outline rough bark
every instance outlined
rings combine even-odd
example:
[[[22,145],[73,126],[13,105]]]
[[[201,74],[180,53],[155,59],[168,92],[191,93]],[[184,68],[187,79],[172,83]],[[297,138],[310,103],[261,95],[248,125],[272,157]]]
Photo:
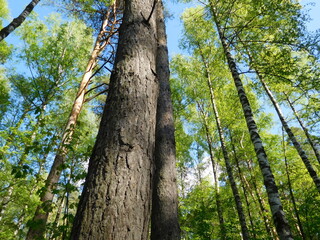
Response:
[[[176,158],[175,145],[174,128],[173,109],[171,99],[171,95],[169,79],[169,65],[166,35],[162,1],[158,1],[156,8],[157,20],[157,36],[158,44],[157,48],[156,67],[159,84],[159,95],[157,107],[156,123],[155,162],[155,168],[152,204],[151,227],[151,240],[176,240],[180,239],[180,229],[178,221],[178,199],[176,173]]]
[[[235,61],[232,56],[228,47],[226,39],[222,32],[216,15],[214,6],[211,5],[211,10],[218,32],[219,36],[227,61],[228,65],[234,81],[238,94],[239,99],[242,106],[250,137],[254,147],[258,161],[263,177],[265,186],[267,191],[269,203],[273,217],[273,220],[277,230],[279,236],[281,240],[294,240],[287,220],[284,213],[277,186],[275,182],[274,176],[271,170],[267,155],[264,149],[262,141],[258,131],[258,129],[253,116],[252,110],[239,74]]]
[[[295,116],[300,125],[304,132],[308,140],[308,141],[312,148],[319,164],[320,164],[320,155],[318,150],[317,149],[315,144],[310,135],[308,130],[305,126],[301,119],[300,119],[299,115],[294,107],[293,103],[292,102],[287,94],[285,94],[286,98],[287,101]]]
[[[155,15],[153,11],[154,5],[152,0],[141,0],[137,1],[127,0],[125,3],[123,21],[119,31],[119,40],[114,69],[111,75],[108,95],[95,145],[90,159],[88,173],[78,207],[70,239],[83,240],[100,240],[104,239],[115,240],[144,240],[148,238],[152,191],[151,184],[154,153],[156,112],[158,91],[158,87],[156,75],[156,53],[157,47],[156,36]]]
[[[41,204],[37,208],[32,221],[37,224],[30,228],[27,235],[27,240],[31,240],[36,238],[40,238],[44,235],[45,229],[49,214],[49,206],[51,205],[54,195],[52,192],[60,178],[61,172],[61,167],[65,161],[66,156],[68,152],[68,149],[67,145],[71,142],[79,115],[85,101],[85,96],[87,89],[87,87],[90,82],[94,69],[97,65],[98,57],[109,43],[110,34],[106,38],[106,27],[110,21],[110,16],[114,11],[113,7],[110,7],[110,11],[106,15],[105,19],[102,24],[101,29],[98,35],[90,58],[87,64],[86,70],[83,76],[75,99],[69,116],[64,130],[62,135],[61,142],[56,154],[48,176],[46,180],[46,187],[40,198]]]
[[[0,42],[5,38],[12,32],[21,25],[32,11],[36,5],[41,1],[39,0],[32,0],[26,7],[22,13],[16,18],[14,18],[12,22],[8,25],[0,30]]]
[[[266,92],[276,111],[284,129],[289,137],[290,140],[294,146],[303,162],[309,174],[313,180],[315,184],[318,191],[320,192],[320,179],[317,174],[312,165],[306,153],[302,148],[285,119],[283,114],[278,104],[271,91],[264,80],[261,74],[256,70],[257,76],[258,74],[259,79],[263,86]]]

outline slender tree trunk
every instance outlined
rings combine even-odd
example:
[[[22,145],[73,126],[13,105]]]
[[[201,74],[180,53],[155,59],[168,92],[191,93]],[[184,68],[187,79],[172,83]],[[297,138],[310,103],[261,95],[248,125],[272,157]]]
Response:
[[[261,195],[262,195],[258,188],[257,184],[256,183],[257,180],[256,179],[254,176],[253,170],[250,165],[247,159],[246,162],[246,163],[248,167],[250,175],[250,182],[252,182],[254,192],[258,203],[260,208],[260,212],[263,217],[266,230],[271,239],[279,239],[276,232],[272,226],[270,225],[270,221],[267,215],[269,215],[269,213],[265,206],[266,205],[264,199]],[[243,179],[249,189],[250,187],[250,186],[249,182],[243,174]],[[252,196],[254,199],[253,195]]]
[[[41,195],[41,205],[38,206],[32,222],[38,223],[34,227],[30,227],[27,236],[27,240],[31,240],[36,238],[40,238],[44,235],[45,227],[49,214],[48,208],[52,202],[54,195],[52,191],[56,186],[60,178],[61,172],[61,167],[65,160],[68,150],[68,145],[72,139],[76,124],[85,100],[85,96],[88,84],[90,83],[91,77],[96,66],[98,61],[98,57],[105,48],[109,43],[109,39],[111,35],[105,37],[106,33],[105,29],[109,22],[112,12],[115,12],[115,10],[111,5],[110,10],[107,15],[106,13],[105,19],[102,24],[100,32],[97,37],[93,51],[87,65],[86,70],[83,76],[74,102],[65,128],[63,132],[60,145],[55,157],[48,176],[46,180],[46,186],[45,190]]]
[[[303,130],[304,131],[309,143],[311,146],[317,159],[320,165],[320,156],[319,152],[316,147],[316,146],[309,133],[307,128],[304,125],[293,105],[293,104],[289,98],[290,97],[286,94],[285,93],[286,99],[295,116],[300,125]]]
[[[265,209],[265,204],[260,192],[259,192],[257,187],[254,181],[256,181],[256,179],[252,177],[253,185],[253,192],[249,191],[250,194],[254,200],[259,206],[260,217],[261,216],[262,216],[264,223],[264,227],[265,225],[266,232],[269,237],[268,239],[278,239],[278,238],[275,232],[270,225],[270,222],[267,216],[268,212],[266,208]],[[251,189],[251,187],[248,181],[245,176],[242,176],[242,179],[248,189]],[[254,195],[253,193],[254,191]]]
[[[251,214],[250,203],[248,199],[247,192],[247,188],[246,190],[245,185],[244,176],[240,167],[239,161],[233,141],[232,135],[230,130],[229,129],[231,143],[234,157],[236,164],[238,172],[239,177],[243,191],[246,204],[251,227],[253,234],[253,238],[256,239],[255,228],[253,222],[253,220]],[[250,189],[249,186],[250,185],[247,185],[248,189]],[[252,195],[251,191],[250,194]]]
[[[61,197],[60,202],[59,201],[57,211],[54,222],[55,226],[54,224],[54,229],[58,229],[60,219],[62,211],[63,206],[65,199],[65,195],[66,193],[64,192]],[[54,239],[54,231],[52,231],[49,238],[50,240]]]
[[[246,185],[249,189],[251,188],[251,184],[249,183],[252,183],[253,189],[254,192],[256,197],[256,201],[258,202],[260,209],[261,216],[263,216],[266,231],[270,237],[270,239],[274,239],[277,240],[279,239],[275,230],[274,227],[271,226],[269,216],[268,218],[269,212],[265,206],[266,204],[263,197],[262,198],[262,194],[257,185],[257,180],[253,171],[251,162],[245,153],[244,155],[245,157],[245,162],[249,171],[250,178],[249,182],[247,179],[245,175],[242,175],[244,181]],[[240,140],[240,145],[243,150],[244,150],[244,146],[242,144],[242,140]],[[253,199],[255,199],[251,190],[250,192]]]
[[[300,218],[294,195],[293,192],[290,176],[288,163],[286,153],[286,148],[285,143],[284,134],[281,135],[283,136],[282,139],[284,156],[286,173],[287,177],[289,190],[290,196],[293,206],[295,216],[297,220],[298,225],[298,229],[301,236],[303,240],[307,239],[306,238],[303,228]],[[283,129],[282,130],[283,132]]]
[[[320,179],[317,174],[312,165],[307,155],[303,149],[285,120],[285,119],[279,105],[278,104],[272,93],[263,78],[261,74],[256,70],[257,75],[265,90],[277,113],[282,125],[289,137],[292,143],[296,149],[298,153],[306,167],[318,190],[320,193]]]
[[[14,18],[12,22],[8,25],[0,30],[0,42],[23,23],[27,17],[32,11],[36,5],[41,1],[39,0],[32,0],[26,7],[22,13],[16,18]]]
[[[180,229],[178,221],[178,198],[176,172],[176,158],[175,145],[174,128],[173,109],[171,99],[171,95],[169,79],[169,65],[166,35],[162,1],[158,1],[156,7],[157,21],[157,38],[158,44],[157,48],[156,65],[157,75],[159,83],[159,94],[157,107],[155,145],[155,168],[152,204],[151,227],[151,240],[176,240],[180,239]]]
[[[233,194],[239,219],[240,224],[241,226],[242,236],[244,240],[250,239],[245,217],[243,209],[242,203],[236,183],[233,174],[227,149],[225,142],[224,137],[222,130],[221,122],[219,116],[218,110],[216,105],[215,98],[212,85],[210,76],[209,67],[205,60],[204,56],[202,55],[201,55],[203,63],[205,67],[206,74],[208,87],[210,92],[210,98],[215,118],[216,124],[220,139],[221,147],[223,154],[226,166],[228,176]]]
[[[209,154],[212,166],[213,171],[214,181],[215,197],[217,209],[219,223],[220,231],[220,236],[222,240],[226,239],[226,231],[224,221],[222,208],[219,191],[218,182],[218,178],[216,168],[216,163],[214,159],[214,154],[212,146],[212,139],[210,135],[209,127],[207,122],[206,115],[203,108],[197,100],[197,104],[200,110],[202,117],[206,135],[207,143],[209,150]]]
[[[242,203],[236,183],[234,178],[230,161],[225,143],[221,125],[220,120],[213,95],[211,96],[215,117],[215,118],[220,139],[221,145],[222,150],[226,166],[226,168],[228,176],[232,190],[234,197],[237,211],[241,227],[242,232],[242,236],[244,240],[249,239],[251,239],[250,238],[247,226]]]
[[[8,188],[7,193],[8,194],[4,196],[3,195],[2,200],[0,204],[0,222],[2,219],[4,215],[5,217],[5,211],[6,207],[10,202],[11,201],[12,201],[11,197],[13,193],[14,187],[14,186],[16,183],[15,181],[12,185],[10,182],[10,185],[6,188]]]
[[[214,181],[215,197],[217,209],[218,216],[220,229],[220,235],[222,240],[225,240],[226,238],[226,231],[224,221],[222,205],[221,203],[219,190],[218,183],[218,179],[216,167],[216,163],[214,159],[214,156],[212,146],[212,139],[211,139],[207,123],[205,123],[206,135],[208,145],[209,149],[210,160],[211,160],[213,171]]]
[[[112,240],[146,240],[148,236],[151,210],[152,186],[152,178],[154,155],[156,114],[158,89],[156,73],[156,53],[157,49],[155,16],[154,9],[155,5],[153,0],[126,0],[123,19],[119,34],[119,42],[116,55],[114,70],[111,74],[109,92],[103,114],[97,139],[90,160],[88,173],[77,211],[70,239],[79,240],[105,239]]]
[[[247,195],[247,191],[244,185],[242,185],[243,192],[246,204],[248,215],[251,227],[253,239],[256,239],[256,235],[255,226],[253,222],[253,219],[251,213],[250,203]]]
[[[234,81],[238,94],[240,102],[242,106],[245,118],[250,135],[256,154],[262,174],[264,179],[264,183],[268,194],[269,203],[273,217],[274,222],[279,236],[281,240],[293,240],[289,224],[285,216],[275,180],[270,167],[266,152],[265,152],[261,138],[258,132],[257,126],[254,120],[252,110],[239,74],[237,68],[236,64],[232,56],[228,47],[226,39],[222,32],[216,15],[214,6],[211,4],[211,10],[218,32],[220,40],[224,50],[228,65]]]

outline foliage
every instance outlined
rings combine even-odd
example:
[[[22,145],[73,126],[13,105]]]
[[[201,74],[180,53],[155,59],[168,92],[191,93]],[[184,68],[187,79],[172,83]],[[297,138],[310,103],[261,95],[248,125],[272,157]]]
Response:
[[[24,43],[15,56],[25,65],[30,72],[28,73],[11,70],[7,80],[1,82],[6,89],[7,95],[3,94],[3,99],[7,101],[6,105],[1,105],[3,113],[0,150],[3,163],[1,171],[1,215],[0,219],[1,239],[15,239],[24,237],[28,227],[32,223],[31,219],[39,202],[39,196],[43,189],[46,176],[56,150],[59,145],[60,135],[62,131],[76,93],[79,79],[82,75],[92,46],[91,30],[86,27],[80,20],[65,22],[57,15],[52,15],[43,22],[36,18],[28,21],[19,29],[18,33]],[[79,182],[83,181],[86,161],[93,144],[97,120],[97,116],[90,110],[89,106],[85,106],[79,120],[79,126],[75,133],[75,137],[68,147],[70,151],[67,161],[61,170],[64,174],[64,178],[55,191],[57,197],[51,207],[52,216],[58,212],[60,199],[64,199],[62,208],[69,209],[69,205],[73,206],[78,200],[79,188]],[[55,228],[48,228],[48,235],[62,236],[68,232],[72,223],[72,216],[75,212],[74,208],[62,211]],[[66,231],[59,232],[62,228]]]
[[[183,239],[240,239],[241,229],[222,153],[213,110],[210,88],[214,94],[236,183],[239,190],[251,239],[277,239],[262,178],[241,108],[211,10],[215,8],[226,41],[236,62],[258,125],[279,190],[284,209],[295,239],[315,239],[320,233],[319,194],[292,144],[282,131],[262,88],[257,72],[265,79],[284,112],[297,138],[318,172],[320,167],[304,132],[297,123],[288,105],[288,97],[295,107],[318,149],[320,145],[319,126],[320,65],[317,50],[317,33],[310,35],[305,26],[307,18],[299,1],[279,0],[264,1],[254,0],[219,0],[197,3],[196,7],[187,9],[182,16],[184,30],[180,45],[186,54],[173,56],[171,60],[171,87],[174,110],[178,177],[180,204],[179,214]],[[47,17],[44,21],[34,16],[16,32],[23,44],[9,47],[3,40],[0,44],[0,62],[5,64],[0,72],[0,239],[24,239],[29,225],[38,225],[32,219],[41,194],[45,189],[45,180],[60,143],[61,136],[73,102],[93,44],[92,35],[98,31],[108,9],[114,2],[109,0],[101,1],[70,0],[53,2],[71,19],[65,20],[57,14]],[[72,139],[66,146],[68,150],[66,160],[60,169],[62,178],[54,188],[54,202],[48,206],[50,210],[45,239],[68,239],[87,168],[106,95],[101,95],[84,105]],[[86,93],[87,100],[105,89],[109,78],[102,70],[89,85],[96,90]],[[8,14],[7,1],[0,0],[0,28]],[[303,231],[299,228],[298,215]],[[99,61],[106,61],[101,55]]]
[[[234,156],[233,171],[237,176],[237,185],[242,188],[241,197],[246,209],[247,224],[253,239],[274,239],[269,210],[266,204],[266,195],[258,168],[254,160],[255,156],[245,124],[238,100],[224,58],[223,53],[210,12],[211,6],[217,10],[219,21],[236,60],[240,63],[243,81],[259,127],[263,138],[271,166],[275,171],[275,178],[280,187],[280,192],[291,227],[297,225],[296,213],[304,220],[303,214],[300,210],[304,203],[304,194],[315,194],[312,179],[306,175],[306,171],[294,148],[290,145],[290,151],[286,149],[291,169],[296,169],[290,172],[293,185],[289,187],[284,162],[281,135],[273,133],[277,127],[271,115],[265,113],[271,108],[265,104],[260,105],[264,98],[264,93],[253,71],[256,65],[271,85],[281,104],[285,99],[280,92],[290,92],[303,113],[304,106],[300,103],[306,101],[311,108],[317,107],[317,103],[310,104],[311,98],[307,92],[317,95],[316,84],[317,61],[313,55],[304,48],[299,47],[299,38],[305,31],[300,5],[289,1],[282,2],[272,1],[258,8],[255,1],[210,1],[207,6],[187,9],[183,15],[184,34],[180,45],[192,56],[174,56],[171,63],[174,76],[172,80],[173,92],[179,92],[179,95],[173,95],[176,109],[179,109],[178,124],[185,127],[178,127],[178,134],[182,133],[193,139],[193,143],[189,146],[189,156],[179,155],[181,150],[188,153],[187,149],[178,149],[179,168],[188,173],[180,180],[184,185],[195,171],[193,178],[199,179],[198,155],[205,159],[210,152],[206,146],[205,125],[209,126],[215,158],[221,158],[221,154],[212,112],[207,82],[210,76],[215,94],[222,124],[226,133],[229,153]],[[209,237],[207,228],[199,230],[198,226],[205,226],[207,221],[219,228],[217,212],[211,214],[210,218],[200,210],[205,206],[209,209],[217,207],[213,200],[215,193],[207,191],[200,191],[205,183],[201,182],[181,193],[181,222],[185,239],[219,239],[219,232],[215,229]],[[240,231],[238,220],[235,217],[234,204],[223,164],[215,160],[222,171],[219,175],[219,183],[221,194],[224,198],[223,215],[225,219],[225,230],[230,239],[236,239]],[[299,133],[299,139],[312,158],[314,157],[303,133]],[[289,195],[289,188],[293,188],[295,201],[298,207],[298,213],[293,212],[293,201]],[[304,231],[312,231],[309,224],[303,220]],[[302,233],[293,228],[294,235],[299,239]],[[302,188],[295,184],[302,181],[308,188]],[[206,182],[207,187],[213,189],[215,184]],[[318,233],[313,232],[307,236],[311,239]],[[186,159],[194,164],[182,164]],[[304,120],[310,120],[307,116]]]

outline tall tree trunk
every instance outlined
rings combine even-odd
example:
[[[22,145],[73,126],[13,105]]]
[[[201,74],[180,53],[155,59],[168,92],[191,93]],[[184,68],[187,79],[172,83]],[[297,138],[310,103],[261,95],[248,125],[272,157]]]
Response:
[[[226,238],[226,230],[224,221],[222,205],[221,203],[219,190],[218,181],[217,170],[216,166],[217,166],[215,162],[214,157],[212,146],[212,140],[210,136],[210,134],[208,130],[208,126],[206,124],[206,135],[209,148],[210,157],[212,165],[213,170],[214,180],[215,197],[217,209],[218,216],[220,228],[220,235],[222,240],[225,240]]]
[[[243,240],[250,239],[250,238],[248,230],[244,213],[242,203],[236,183],[234,178],[230,161],[223,134],[219,116],[214,97],[212,88],[211,83],[210,83],[209,88],[210,88],[212,105],[215,117],[216,124],[220,139],[221,147],[223,154],[226,166],[226,168],[227,172],[234,198],[238,215],[239,220],[241,227]],[[208,78],[208,82],[210,82],[210,81]]]
[[[242,185],[242,188],[246,204],[248,215],[251,227],[252,235],[253,239],[256,239],[256,235],[255,226],[253,222],[253,219],[251,214],[250,203],[247,195],[247,191],[244,185]],[[241,184],[243,184],[242,181]]]
[[[319,164],[320,164],[320,156],[319,152],[316,147],[316,146],[309,133],[307,128],[305,126],[294,107],[292,102],[287,94],[285,94],[286,98],[287,101],[295,116],[300,125],[304,132],[308,140],[308,141],[312,148]]]
[[[259,79],[263,86],[266,92],[276,111],[281,122],[283,127],[288,135],[292,143],[293,144],[306,167],[318,190],[320,193],[320,179],[317,174],[312,165],[307,155],[296,138],[289,126],[285,120],[285,119],[279,105],[278,104],[272,93],[261,75],[258,70],[255,70]]]
[[[98,61],[98,57],[109,43],[109,40],[112,34],[106,36],[106,28],[110,20],[112,14],[115,13],[115,9],[112,5],[109,11],[106,15],[96,40],[95,45],[90,58],[87,64],[86,70],[83,76],[66,125],[62,135],[61,142],[56,154],[48,176],[46,180],[46,187],[44,191],[41,195],[41,203],[37,208],[33,220],[37,224],[30,228],[27,235],[27,240],[31,240],[36,238],[40,238],[44,235],[46,223],[49,215],[48,207],[52,202],[54,195],[52,191],[56,186],[60,178],[61,172],[61,167],[65,160],[68,150],[67,145],[71,142],[77,121],[84,103],[87,87],[90,82],[94,69],[97,65]]]
[[[256,183],[257,180],[256,179],[254,176],[253,170],[249,163],[248,159],[245,159],[246,163],[249,170],[250,176],[250,181],[252,184],[255,195],[260,208],[260,212],[263,217],[266,230],[271,239],[279,239],[276,232],[272,226],[270,225],[270,221],[267,215],[269,215],[268,211],[265,207],[266,204],[265,203],[264,199],[261,195],[261,190],[260,192]],[[250,187],[250,186],[249,182],[243,174],[242,176],[244,181],[248,187],[249,189]],[[253,195],[252,196],[254,199]]]
[[[12,22],[8,25],[0,30],[0,42],[23,23],[27,17],[32,11],[36,5],[41,1],[39,0],[32,0],[26,7],[22,13],[16,18],[14,18]]]
[[[238,172],[238,174],[241,184],[243,191],[246,204],[251,227],[253,233],[252,234],[254,239],[256,239],[255,226],[254,228],[253,220],[251,214],[250,203],[248,199],[247,193],[247,189],[245,187],[246,185],[244,180],[244,176],[240,167],[239,160],[236,151],[233,141],[232,135],[230,129],[229,132],[231,143],[233,153],[237,168]],[[249,190],[250,190],[249,185],[247,185]],[[250,194],[252,195],[251,191]]]
[[[222,240],[226,240],[226,231],[225,227],[223,214],[218,184],[218,178],[216,169],[216,165],[217,165],[214,159],[214,154],[212,146],[212,139],[210,135],[209,127],[207,121],[204,111],[203,107],[201,106],[199,102],[197,102],[197,104],[200,110],[202,117],[206,135],[207,143],[209,150],[209,154],[212,166],[213,172],[214,181],[215,197],[217,210],[219,223],[220,231],[220,236]]]
[[[239,74],[237,68],[235,61],[232,56],[228,47],[226,39],[221,30],[219,22],[216,15],[214,7],[211,2],[211,10],[218,32],[219,36],[227,61],[228,65],[234,81],[242,107],[247,125],[250,135],[256,154],[262,174],[264,179],[264,183],[268,194],[269,203],[273,217],[274,222],[279,236],[281,240],[294,240],[287,220],[284,213],[277,186],[268,161],[266,152],[265,152],[261,138],[258,132],[257,126],[254,120],[252,110]]]
[[[56,214],[54,218],[54,228],[53,228],[54,230],[50,232],[49,237],[50,235],[49,240],[53,240],[55,238],[54,235],[55,232],[53,231],[56,229],[58,229],[60,219],[62,211],[63,205],[65,200],[65,196],[66,192],[64,192],[61,196],[61,198],[58,204],[57,205],[57,210]]]
[[[159,94],[157,107],[155,145],[155,168],[152,203],[151,228],[151,240],[176,240],[180,239],[180,229],[178,221],[178,201],[176,169],[176,158],[175,145],[174,128],[173,109],[171,99],[171,95],[169,79],[169,65],[166,35],[162,1],[158,1],[156,7],[157,21],[157,38],[158,44],[157,48],[156,65],[157,75],[159,83]]]
[[[291,200],[293,205],[294,213],[297,219],[298,227],[299,232],[303,240],[307,239],[306,238],[303,228],[300,218],[294,195],[293,192],[290,175],[289,170],[289,168],[286,153],[286,148],[284,136],[284,133],[283,133],[282,133],[283,152],[284,154],[285,166],[288,183],[289,191]],[[282,132],[283,132],[283,130],[282,128]]]
[[[90,160],[88,172],[83,191],[80,200],[71,235],[71,239],[78,240],[104,239],[121,240],[146,240],[148,236],[151,210],[153,162],[154,155],[156,115],[158,88],[156,73],[156,54],[157,48],[155,16],[154,12],[155,2],[151,0],[125,0],[123,22],[119,31],[119,42],[116,55],[114,70],[111,75],[109,91],[96,142]]]
[[[215,118],[217,128],[219,135],[221,146],[222,151],[226,166],[226,168],[231,187],[233,194],[235,202],[239,220],[241,226],[242,236],[244,240],[250,239],[245,217],[243,209],[242,203],[236,183],[233,174],[227,149],[225,142],[220,119],[219,114],[215,100],[215,97],[211,80],[211,76],[209,71],[209,67],[206,61],[205,62],[205,57],[201,54],[203,65],[204,63],[205,67],[207,82],[210,94],[210,98]]]

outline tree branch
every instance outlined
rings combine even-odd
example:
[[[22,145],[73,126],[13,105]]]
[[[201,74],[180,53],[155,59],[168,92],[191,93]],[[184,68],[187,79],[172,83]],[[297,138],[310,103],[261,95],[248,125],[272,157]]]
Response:
[[[0,35],[0,42],[23,23],[28,15],[31,13],[34,8],[40,1],[41,0],[32,0],[27,6],[21,14],[16,18],[14,18],[12,22],[8,25],[2,29],[1,28]]]
[[[100,95],[104,93],[108,92],[108,89],[106,89],[102,91],[89,98],[88,98],[83,102],[85,103],[90,101]]]

